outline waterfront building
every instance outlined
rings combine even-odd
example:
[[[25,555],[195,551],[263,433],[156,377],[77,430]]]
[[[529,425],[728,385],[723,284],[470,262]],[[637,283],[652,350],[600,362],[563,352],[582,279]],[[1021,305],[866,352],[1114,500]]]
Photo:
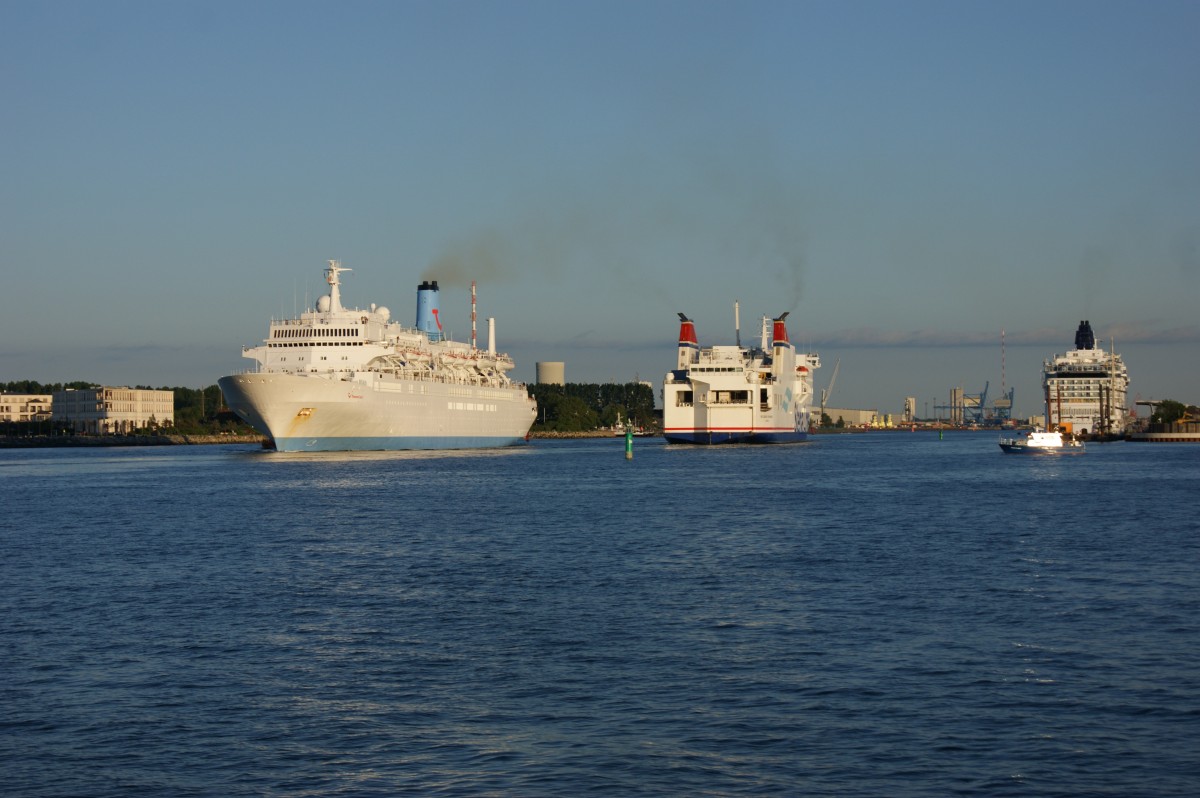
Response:
[[[2,393],[0,397],[0,422],[29,422],[50,421],[52,414],[52,404],[53,396],[49,394],[22,394]]]
[[[1046,407],[1047,426],[1052,429],[1059,427],[1076,434],[1106,434],[1123,432],[1127,422],[1126,398],[1129,381],[1126,367],[1119,355],[1098,347],[1089,320],[1080,321],[1075,338],[1075,349],[1045,360],[1043,370],[1043,385]]]
[[[89,389],[68,390],[55,393],[53,399],[53,419],[65,421],[77,432],[97,434],[128,434],[140,429],[174,426],[174,404],[173,391],[138,389],[123,387],[101,387]]]

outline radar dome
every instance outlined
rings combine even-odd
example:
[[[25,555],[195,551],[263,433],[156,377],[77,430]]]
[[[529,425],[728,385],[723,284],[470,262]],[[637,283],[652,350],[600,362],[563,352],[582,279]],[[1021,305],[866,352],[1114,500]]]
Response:
[[[331,299],[329,295],[323,295],[316,301],[316,311],[324,313],[329,312],[331,305]]]
[[[390,319],[390,310],[385,306],[380,306],[375,309],[376,314],[380,316],[383,321],[386,322]]]

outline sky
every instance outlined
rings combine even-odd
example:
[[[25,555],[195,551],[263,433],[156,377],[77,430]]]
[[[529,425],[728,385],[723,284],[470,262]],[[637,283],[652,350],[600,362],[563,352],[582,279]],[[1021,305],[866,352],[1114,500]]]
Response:
[[[365,2],[31,2],[0,0],[0,242],[6,299],[0,318],[0,380],[200,387],[254,365],[240,351],[262,341],[271,317],[287,316],[319,297],[327,259],[342,261],[345,305],[381,304],[411,324],[420,281],[438,279],[443,322],[457,340],[470,339],[469,282],[477,280],[479,318],[496,317],[498,347],[516,359],[515,377],[532,381],[537,361],[563,361],[568,382],[653,381],[674,366],[679,311],[695,320],[701,345],[734,343],[734,302],[739,305],[743,341],[757,338],[760,318],[787,312],[791,340],[823,358],[817,381],[832,405],[900,413],[907,395],[932,409],[958,387],[970,394],[1014,389],[1016,416],[1039,413],[1041,361],[1072,348],[1080,319],[1127,361],[1134,398],[1200,402],[1200,2],[900,2],[546,1]]]

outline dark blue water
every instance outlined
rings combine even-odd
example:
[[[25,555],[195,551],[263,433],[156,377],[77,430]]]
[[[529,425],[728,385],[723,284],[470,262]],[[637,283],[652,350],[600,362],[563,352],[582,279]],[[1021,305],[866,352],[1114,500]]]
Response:
[[[19,796],[482,795],[1190,796],[1200,793],[1200,445],[1092,444],[1083,457],[1006,457],[986,434],[871,433],[774,448],[678,448],[640,439],[627,463],[622,440],[543,442],[503,452],[431,455],[281,455],[234,447],[1,451],[0,463],[0,790]]]

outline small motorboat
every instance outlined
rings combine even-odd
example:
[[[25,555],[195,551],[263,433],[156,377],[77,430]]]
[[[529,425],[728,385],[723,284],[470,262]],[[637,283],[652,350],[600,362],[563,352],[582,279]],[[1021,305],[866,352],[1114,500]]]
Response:
[[[1008,453],[1031,454],[1075,454],[1084,452],[1084,443],[1069,434],[1065,434],[1058,430],[1052,431],[1037,428],[1022,436],[1008,438],[1000,437],[999,444],[1003,452]]]

